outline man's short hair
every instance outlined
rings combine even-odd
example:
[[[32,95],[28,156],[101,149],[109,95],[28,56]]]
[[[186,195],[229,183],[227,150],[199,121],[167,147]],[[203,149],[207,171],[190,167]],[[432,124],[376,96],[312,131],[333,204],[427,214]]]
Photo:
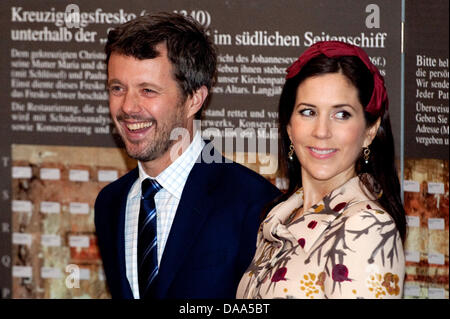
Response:
[[[140,16],[121,25],[109,32],[105,49],[107,65],[112,52],[133,57],[140,60],[157,58],[161,53],[156,50],[156,46],[162,43],[166,44],[168,59],[172,63],[174,71],[174,78],[178,84],[185,98],[192,95],[195,91],[204,85],[209,92],[215,81],[217,60],[216,49],[203,27],[193,19],[176,13],[159,13]],[[196,114],[196,118],[200,118],[202,109]]]

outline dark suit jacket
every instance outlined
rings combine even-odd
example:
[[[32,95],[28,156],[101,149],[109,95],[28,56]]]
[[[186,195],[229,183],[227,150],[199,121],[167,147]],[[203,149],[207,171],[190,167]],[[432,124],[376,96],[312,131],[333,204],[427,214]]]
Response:
[[[200,163],[195,164],[187,179],[162,257],[156,284],[157,298],[185,299],[190,298],[235,298],[237,287],[241,278],[251,261],[255,252],[257,232],[261,220],[260,216],[263,206],[279,195],[279,190],[261,176],[239,164],[233,163]],[[132,299],[133,295],[126,274],[124,243],[125,210],[128,192],[138,177],[138,169],[136,168],[107,186],[99,193],[95,205],[95,223],[99,247],[103,262],[107,283],[113,298]]]

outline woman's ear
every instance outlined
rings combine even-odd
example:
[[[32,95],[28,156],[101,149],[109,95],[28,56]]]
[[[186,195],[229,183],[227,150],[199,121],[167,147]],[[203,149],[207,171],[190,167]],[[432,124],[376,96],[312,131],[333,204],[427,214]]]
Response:
[[[290,122],[289,122],[286,127],[286,130],[290,140],[292,141],[291,134],[291,127]]]
[[[375,138],[381,122],[381,117],[378,117],[378,118],[374,124],[370,127],[366,129],[366,137],[363,144],[364,147],[368,147],[372,142],[374,138]]]

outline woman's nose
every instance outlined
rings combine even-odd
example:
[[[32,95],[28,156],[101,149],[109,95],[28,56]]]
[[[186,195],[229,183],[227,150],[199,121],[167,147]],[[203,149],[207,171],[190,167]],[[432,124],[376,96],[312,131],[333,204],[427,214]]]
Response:
[[[324,116],[319,116],[315,122],[314,131],[313,130],[313,135],[318,138],[327,138],[331,137],[332,131],[331,133],[330,120],[328,117]]]

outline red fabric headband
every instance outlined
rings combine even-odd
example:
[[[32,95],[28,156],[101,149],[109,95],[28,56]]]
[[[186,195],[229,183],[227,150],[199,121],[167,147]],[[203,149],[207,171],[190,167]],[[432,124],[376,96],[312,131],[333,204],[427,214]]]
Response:
[[[373,75],[374,83],[374,89],[370,101],[364,110],[376,116],[381,116],[388,107],[388,98],[383,78],[376,67],[372,63],[366,53],[359,47],[338,41],[325,41],[323,42],[318,42],[306,50],[286,71],[287,72],[286,79],[290,79],[298,74],[305,64],[318,55],[323,54],[330,58],[334,58],[344,56],[357,56],[367,67]]]

